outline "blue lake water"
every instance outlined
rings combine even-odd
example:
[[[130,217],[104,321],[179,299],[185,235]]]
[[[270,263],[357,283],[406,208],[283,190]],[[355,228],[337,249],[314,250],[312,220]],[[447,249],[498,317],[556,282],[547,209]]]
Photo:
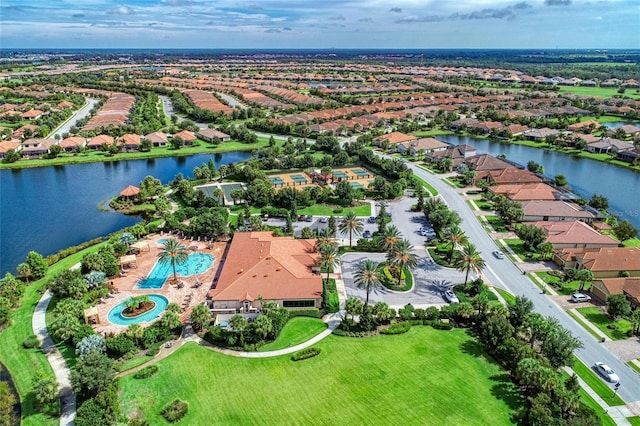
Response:
[[[552,177],[559,173],[565,175],[573,192],[588,199],[594,194],[604,195],[609,201],[609,211],[623,219],[627,220],[635,227],[640,230],[640,173],[624,168],[593,160],[560,153],[554,151],[507,143],[508,142],[473,138],[454,135],[439,135],[437,139],[457,145],[466,144],[476,147],[480,153],[488,153],[495,156],[505,153],[507,159],[525,166],[530,159],[544,166],[544,175]]]
[[[232,152],[221,154],[204,154],[182,157],[83,164],[15,170],[0,170],[0,272],[2,276],[7,272],[15,273],[16,266],[23,261],[31,249],[46,256],[63,249],[113,232],[136,223],[138,218],[99,210],[97,205],[112,198],[128,185],[138,185],[146,176],[151,175],[166,183],[172,180],[178,172],[190,178],[194,168],[213,159],[217,166],[242,161],[252,157],[249,152]]]
[[[180,277],[187,277],[192,275],[204,273],[212,266],[214,259],[213,255],[197,252],[189,254],[186,262],[182,264],[176,264],[176,274]],[[158,260],[147,277],[141,280],[135,285],[134,289],[157,289],[162,288],[168,277],[173,274],[173,269],[170,263],[161,263]]]
[[[169,303],[167,298],[158,294],[148,294],[149,300],[155,303],[155,307],[153,309],[135,317],[125,317],[122,313],[126,306],[126,300],[117,305],[108,312],[108,320],[112,323],[118,325],[127,326],[136,323],[149,322],[159,318],[161,314],[165,311]]]

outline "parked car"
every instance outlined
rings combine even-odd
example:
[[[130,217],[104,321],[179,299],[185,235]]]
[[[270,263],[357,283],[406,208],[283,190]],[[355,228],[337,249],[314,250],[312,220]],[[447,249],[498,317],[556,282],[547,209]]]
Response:
[[[499,259],[503,259],[505,257],[504,253],[500,250],[495,250],[494,252],[493,250],[493,255],[497,258]]]
[[[615,372],[607,365],[601,362],[596,362],[594,366],[597,372],[604,378],[608,381],[614,383],[619,383],[619,378]]]
[[[371,236],[372,236],[370,231],[369,230],[365,230],[362,235],[364,239],[365,238],[371,238]]]
[[[368,218],[368,222],[371,223],[376,223],[376,218],[375,216],[371,216]]]
[[[573,293],[571,297],[571,301],[574,303],[588,302],[592,300],[590,296],[583,293]]]
[[[451,290],[446,290],[444,293],[444,297],[447,302],[450,303],[459,303],[459,300],[455,293]]]
[[[311,215],[307,215],[305,221],[308,222],[312,222],[313,220],[313,216]]]
[[[422,229],[420,232],[421,236],[428,237],[435,237],[436,235],[435,231],[432,229]]]
[[[306,215],[299,215],[298,220],[299,221],[305,221],[306,219]]]
[[[319,221],[321,222],[319,223],[326,223],[328,222],[328,218],[326,217],[321,217]]]

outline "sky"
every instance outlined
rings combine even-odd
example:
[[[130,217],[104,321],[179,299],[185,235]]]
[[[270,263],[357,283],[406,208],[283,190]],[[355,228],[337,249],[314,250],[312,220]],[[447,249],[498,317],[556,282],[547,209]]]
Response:
[[[17,48],[285,48],[371,48],[390,49],[483,48],[596,49],[640,48],[640,0],[532,0],[516,1],[494,0],[157,0],[0,0],[0,49]]]

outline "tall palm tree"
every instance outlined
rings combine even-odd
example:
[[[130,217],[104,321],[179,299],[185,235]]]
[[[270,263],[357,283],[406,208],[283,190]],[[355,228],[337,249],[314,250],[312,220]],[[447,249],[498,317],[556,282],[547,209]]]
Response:
[[[469,273],[472,271],[479,274],[486,265],[480,254],[472,243],[468,242],[464,245],[462,250],[458,252],[458,255],[454,265],[456,269],[462,272],[466,272],[464,285],[467,285]]]
[[[448,262],[451,263],[453,258],[454,251],[467,242],[467,237],[459,226],[455,225],[446,231],[444,237],[445,242],[451,245],[448,258]]]
[[[329,283],[329,275],[334,266],[338,264],[339,260],[339,254],[337,245],[333,244],[328,244],[320,246],[320,266],[325,269],[327,274],[325,283]]]
[[[358,288],[365,289],[366,293],[365,306],[368,306],[370,291],[379,286],[381,279],[379,267],[379,264],[370,259],[367,259],[360,264],[354,276],[354,280]]]
[[[401,234],[395,225],[389,225],[384,229],[383,236],[383,247],[384,251],[388,252],[392,250],[395,246],[401,239]]]
[[[220,203],[222,207],[225,207],[225,196],[224,192],[221,188],[217,187],[214,191],[213,194],[214,198],[216,198]]]
[[[387,260],[389,263],[397,268],[398,281],[397,286],[401,285],[402,271],[406,268],[415,268],[417,265],[417,258],[415,254],[411,252],[411,245],[409,241],[405,239],[402,239],[394,246],[392,250],[387,253]]]
[[[344,233],[348,233],[349,237],[349,246],[352,247],[352,237],[354,233],[357,236],[361,234],[363,230],[364,226],[356,217],[355,213],[353,211],[349,211],[342,219],[339,224],[338,229]]]
[[[175,283],[177,281],[176,264],[181,264],[186,262],[189,254],[185,246],[174,238],[169,238],[165,241],[162,252],[158,253],[159,262],[163,264],[171,263],[173,273],[173,279]]]

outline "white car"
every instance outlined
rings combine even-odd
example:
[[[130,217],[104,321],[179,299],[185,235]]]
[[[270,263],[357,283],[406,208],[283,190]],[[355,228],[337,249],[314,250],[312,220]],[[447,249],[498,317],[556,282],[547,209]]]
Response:
[[[444,297],[447,302],[450,303],[459,303],[459,300],[455,293],[451,290],[446,290],[444,293]]]
[[[608,381],[613,383],[617,383],[619,382],[619,378],[615,372],[607,365],[601,362],[596,362],[594,366],[597,372],[604,378]]]
[[[320,219],[320,223],[326,223],[328,222],[328,218],[326,217],[321,217]]]
[[[505,257],[504,253],[500,250],[495,250],[494,252],[493,250],[493,255],[497,258],[499,259],[503,259]]]
[[[435,237],[436,235],[435,231],[432,229],[422,229],[420,232],[421,236],[428,237]]]
[[[574,293],[571,297],[571,301],[574,303],[588,302],[591,301],[591,297],[588,295],[581,293]]]

